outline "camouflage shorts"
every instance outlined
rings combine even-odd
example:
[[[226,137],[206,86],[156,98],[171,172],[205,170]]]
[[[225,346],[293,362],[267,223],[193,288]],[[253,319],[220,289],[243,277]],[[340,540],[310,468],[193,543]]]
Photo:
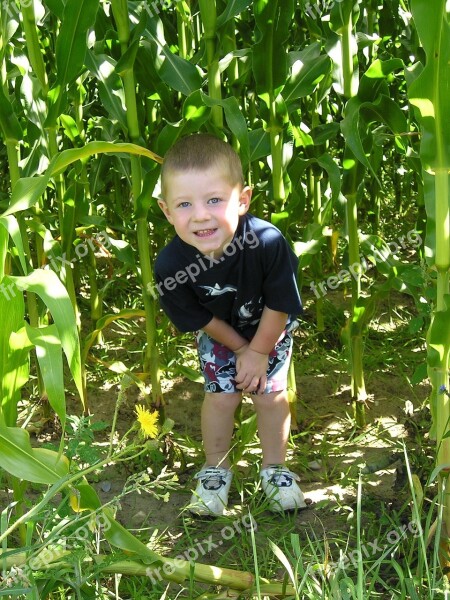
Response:
[[[234,393],[242,391],[237,389],[235,380],[236,372],[236,355],[225,346],[217,342],[202,330],[197,333],[197,348],[201,370],[205,380],[204,391],[216,393]],[[266,387],[264,393],[278,392],[287,388],[287,378],[292,350],[292,334],[284,330],[269,356]]]

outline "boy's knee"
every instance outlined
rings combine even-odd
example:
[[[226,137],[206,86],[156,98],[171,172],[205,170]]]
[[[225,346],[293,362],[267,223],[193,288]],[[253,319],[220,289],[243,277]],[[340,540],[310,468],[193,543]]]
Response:
[[[214,406],[222,409],[225,411],[230,410],[234,411],[240,402],[242,398],[242,393],[226,393],[222,392],[218,393],[207,392],[205,394],[205,398],[204,402]]]
[[[281,391],[273,392],[265,394],[252,394],[251,398],[255,406],[259,408],[271,408],[288,403],[287,392],[285,390]]]

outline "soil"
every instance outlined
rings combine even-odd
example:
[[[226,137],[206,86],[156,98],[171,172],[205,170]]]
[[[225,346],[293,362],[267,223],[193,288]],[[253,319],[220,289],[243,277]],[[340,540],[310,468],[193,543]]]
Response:
[[[355,428],[348,375],[337,368],[332,373],[298,374],[296,379],[298,395],[296,410],[298,430],[294,431],[289,451],[289,466],[301,476],[301,487],[310,506],[293,517],[298,528],[310,527],[333,531],[338,525],[336,515],[339,507],[355,505],[359,470],[363,469],[363,492],[374,504],[400,506],[408,496],[402,443],[414,453],[414,433],[422,420],[427,421],[427,411],[423,407],[429,392],[428,385],[410,386],[404,377],[385,371],[369,373],[366,377],[366,387],[371,392],[366,407],[367,426],[362,433]],[[131,529],[156,526],[161,531],[180,531],[186,514],[183,509],[189,500],[194,475],[201,465],[200,413],[203,395],[203,385],[181,378],[166,383],[164,416],[173,420],[173,435],[176,443],[187,435],[197,449],[185,449],[184,465],[174,462],[180,488],[172,490],[167,503],[147,493],[131,493],[121,498],[118,519]],[[130,470],[106,469],[94,485],[102,501],[106,503],[121,493]],[[94,420],[110,422],[119,387],[114,386],[106,392],[97,389],[91,396],[90,404]],[[135,420],[135,405],[144,401],[135,386],[127,391],[126,400],[119,409],[118,434],[123,434]],[[237,475],[243,488],[257,474],[258,448],[252,449],[254,464],[244,459],[237,468]],[[239,514],[245,507],[235,489],[230,497],[230,515]],[[243,405],[243,417],[253,414],[250,400],[246,399]]]
[[[426,383],[412,386],[409,380],[420,358],[408,365],[395,347],[372,367],[366,368],[366,387],[370,395],[366,405],[366,427],[362,430],[356,429],[344,356],[331,336],[322,344],[319,357],[306,339],[307,332],[296,334],[294,352],[297,392],[296,415],[298,427],[292,431],[287,465],[301,477],[301,487],[308,502],[307,508],[280,520],[260,508],[253,486],[258,474],[259,450],[256,443],[250,443],[237,464],[230,500],[229,517],[243,516],[250,510],[263,534],[277,540],[289,533],[332,538],[335,533],[349,529],[349,516],[355,513],[359,476],[362,484],[363,519],[369,522],[390,511],[399,511],[411,501],[406,472],[404,446],[407,450],[412,469],[424,481],[432,468],[433,450],[427,447],[430,422],[426,401],[430,389]],[[203,395],[203,385],[180,377],[163,383],[166,418],[173,420],[172,432],[168,437],[160,463],[150,469],[150,482],[139,486],[129,480],[138,472],[145,472],[155,461],[144,459],[132,464],[113,465],[104,469],[91,481],[103,503],[113,503],[117,508],[117,519],[132,531],[148,537],[153,547],[171,555],[182,547],[191,547],[186,531],[200,539],[213,528],[218,532],[224,520],[213,523],[194,519],[185,511],[194,481],[193,477],[202,464],[200,425],[200,414]],[[119,385],[96,381],[89,384],[89,404],[93,421],[105,421],[110,427],[119,391]],[[145,402],[138,387],[130,386],[118,411],[117,436],[122,436],[136,420],[135,406]],[[48,424],[34,439],[37,444],[60,437]],[[68,414],[81,414],[78,400],[68,398]],[[250,400],[245,399],[242,408],[242,420],[253,414]],[[162,468],[164,473],[159,477],[172,483],[163,490],[153,482]],[[387,322],[383,322],[382,307],[377,321],[378,333],[386,332]],[[109,434],[107,430],[96,435],[96,443],[105,445]],[[418,339],[415,351],[425,357],[423,343]],[[129,362],[133,344],[122,348]],[[214,554],[202,557],[202,562],[213,564]],[[114,338],[112,327],[107,336]]]

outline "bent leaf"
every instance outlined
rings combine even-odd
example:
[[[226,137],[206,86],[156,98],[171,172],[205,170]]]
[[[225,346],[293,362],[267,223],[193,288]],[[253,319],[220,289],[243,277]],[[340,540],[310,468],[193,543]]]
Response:
[[[75,313],[70,299],[65,288],[55,273],[49,270],[37,269],[25,277],[8,277],[4,279],[10,281],[16,285],[18,289],[34,292],[41,298],[51,313],[74,380],[83,403],[85,403],[82,380],[82,376],[79,341]]]
[[[0,466],[9,473],[26,481],[43,484],[52,484],[56,483],[69,472],[69,463],[66,457],[50,450],[41,448],[36,449],[31,446],[28,432],[20,428],[12,427],[7,427],[0,424]]]
[[[60,420],[63,432],[65,428],[66,412],[64,384],[64,377],[61,342],[58,334],[58,330],[55,324],[41,328],[35,328],[26,323],[26,331],[31,342],[36,348],[36,354],[39,364],[47,396],[50,404]]]

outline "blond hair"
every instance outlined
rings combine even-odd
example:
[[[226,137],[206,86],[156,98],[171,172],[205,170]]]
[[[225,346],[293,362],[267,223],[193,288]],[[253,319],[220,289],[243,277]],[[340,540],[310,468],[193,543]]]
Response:
[[[177,171],[204,170],[218,166],[226,168],[228,175],[229,183],[234,186],[239,185],[244,188],[244,179],[242,167],[239,156],[229,144],[212,135],[203,133],[189,135],[182,138],[175,143],[166,154],[163,161],[161,173],[161,190],[164,198],[167,188],[166,178],[169,172]]]

